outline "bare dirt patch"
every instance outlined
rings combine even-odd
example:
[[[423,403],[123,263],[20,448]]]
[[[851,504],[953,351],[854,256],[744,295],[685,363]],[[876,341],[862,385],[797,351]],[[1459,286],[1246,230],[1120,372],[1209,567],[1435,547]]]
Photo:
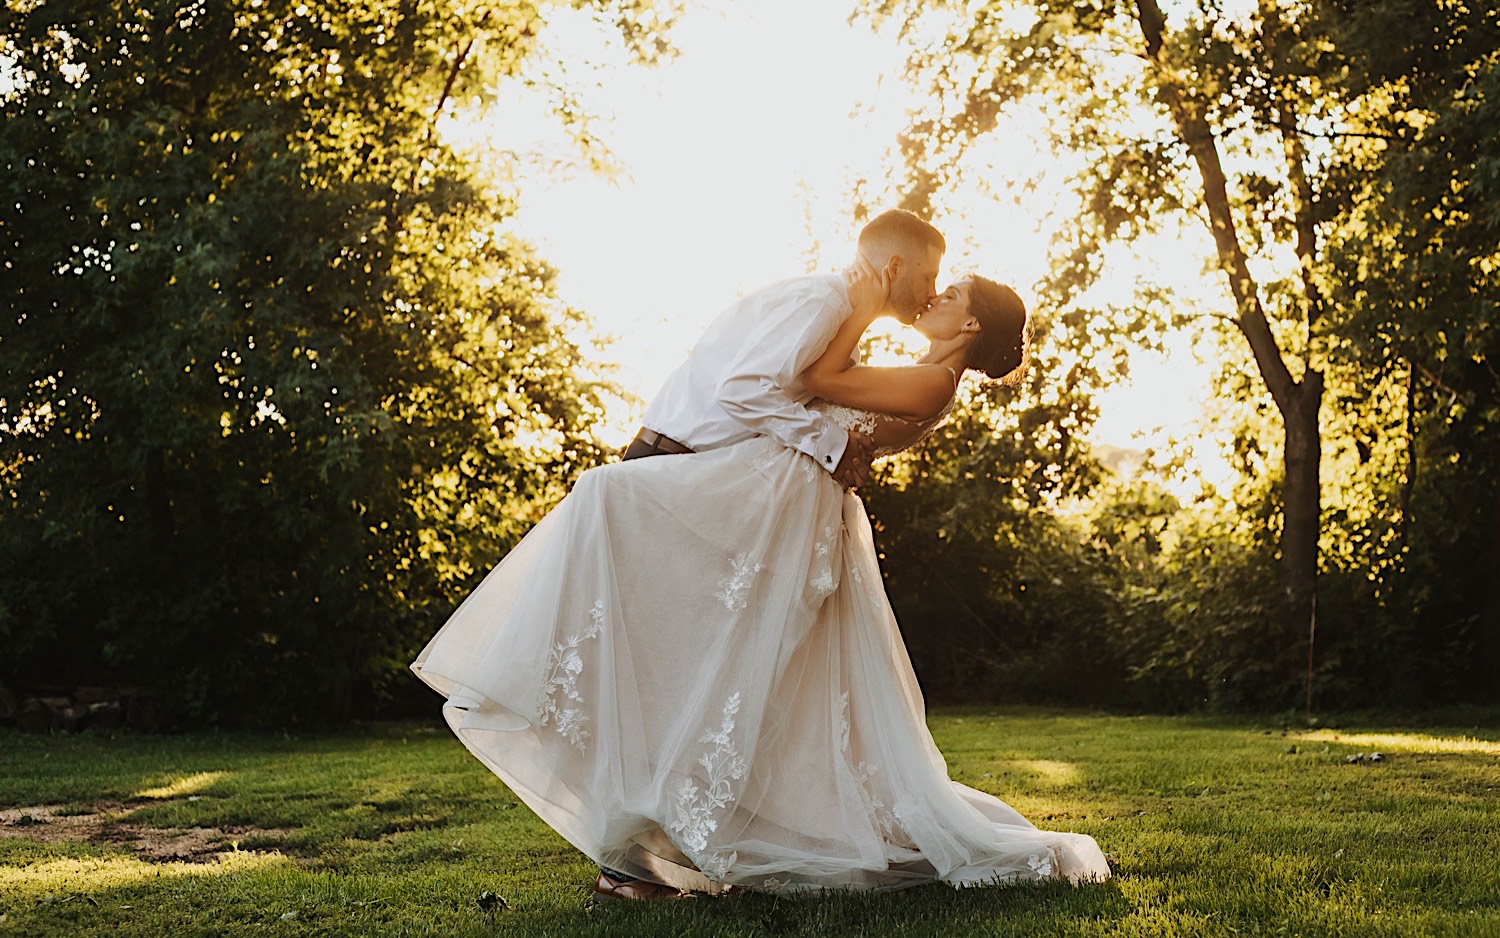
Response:
[[[43,843],[73,842],[126,847],[143,860],[154,862],[209,862],[221,855],[236,850],[238,841],[248,839],[278,839],[292,833],[289,829],[248,826],[202,827],[179,829],[157,828],[125,820],[132,806],[118,802],[98,802],[88,806],[88,811],[79,814],[62,804],[0,809],[0,837],[20,837]]]

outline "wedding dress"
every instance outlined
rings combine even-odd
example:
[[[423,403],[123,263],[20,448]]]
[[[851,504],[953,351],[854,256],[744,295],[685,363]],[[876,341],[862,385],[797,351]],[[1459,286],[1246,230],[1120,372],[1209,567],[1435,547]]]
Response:
[[[1092,837],[1039,830],[1003,801],[948,779],[946,765],[925,724],[923,699],[885,593],[864,504],[806,456],[767,437],[711,451],[634,460],[592,469],[474,590],[411,665],[416,674],[447,698],[443,713],[459,739],[560,835],[600,865],[683,889],[715,892],[732,883],[747,889],[892,888],[941,880],[954,886],[1060,877],[1075,881],[1106,879],[1109,865]],[[817,403],[844,426],[869,428],[875,415]]]

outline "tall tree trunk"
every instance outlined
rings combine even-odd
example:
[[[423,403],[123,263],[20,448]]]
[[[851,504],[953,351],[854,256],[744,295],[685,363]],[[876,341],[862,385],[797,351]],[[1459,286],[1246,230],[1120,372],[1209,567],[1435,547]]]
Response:
[[[1311,371],[1297,386],[1293,407],[1284,412],[1284,476],[1282,484],[1283,528],[1280,541],[1279,582],[1285,603],[1287,637],[1299,640],[1310,634],[1317,574],[1321,508],[1320,493],[1320,464],[1321,442],[1319,412],[1323,389],[1322,374]]]
[[[1228,277],[1236,306],[1235,322],[1250,346],[1259,371],[1283,419],[1286,445],[1282,492],[1283,520],[1278,563],[1284,602],[1281,620],[1273,625],[1278,646],[1289,653],[1302,645],[1309,627],[1316,582],[1320,525],[1319,463],[1321,447],[1319,412],[1323,391],[1323,376],[1308,363],[1300,380],[1294,377],[1269,325],[1245,251],[1237,233],[1214,129],[1209,123],[1202,98],[1189,92],[1169,57],[1164,54],[1165,19],[1156,0],[1136,0],[1136,17],[1146,44],[1145,56],[1155,67],[1156,95],[1169,111],[1181,140],[1188,147],[1200,172],[1204,200],[1221,267]],[[1294,197],[1299,202],[1299,257],[1306,267],[1312,253],[1311,218],[1302,203],[1310,200],[1302,170],[1300,143],[1287,142]],[[1321,305],[1310,278],[1306,278],[1309,332]],[[1282,120],[1284,134],[1296,131]]]

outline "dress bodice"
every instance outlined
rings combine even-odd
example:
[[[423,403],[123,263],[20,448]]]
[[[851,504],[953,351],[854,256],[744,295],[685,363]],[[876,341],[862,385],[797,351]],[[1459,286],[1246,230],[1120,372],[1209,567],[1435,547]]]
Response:
[[[876,441],[874,458],[884,457],[915,446],[926,440],[949,416],[954,405],[955,394],[938,414],[926,421],[915,422],[820,400],[812,402],[808,409],[825,414],[841,427],[871,435]]]

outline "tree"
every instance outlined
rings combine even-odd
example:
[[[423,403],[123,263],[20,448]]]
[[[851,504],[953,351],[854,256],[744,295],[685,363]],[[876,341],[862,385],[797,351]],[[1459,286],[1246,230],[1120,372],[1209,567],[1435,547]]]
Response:
[[[223,3],[10,3],[0,37],[4,124],[0,145],[4,312],[0,325],[0,634],[9,649],[0,681],[129,681],[186,703],[197,717],[228,722],[280,722],[342,715],[397,674],[451,604],[602,451],[590,429],[602,408],[551,288],[552,271],[505,230],[512,205],[437,136],[434,121],[457,100],[475,101],[534,54],[538,6],[388,1],[327,6],[266,0]],[[649,3],[586,4],[620,23],[627,41],[649,58],[656,22]]]
[[[1042,100],[1057,147],[1079,166],[1073,182],[1083,214],[1065,236],[1054,277],[1042,289],[1062,306],[1065,325],[1104,269],[1111,246],[1204,223],[1213,236],[1211,263],[1229,294],[1207,317],[1229,323],[1244,340],[1256,371],[1282,422],[1277,563],[1281,601],[1268,641],[1289,684],[1314,615],[1319,553],[1323,398],[1330,326],[1341,312],[1329,308],[1324,237],[1347,208],[1321,187],[1341,154],[1321,141],[1338,130],[1341,100],[1330,90],[1325,38],[1301,6],[1265,1],[1253,15],[1235,17],[1217,0],[1172,8],[1180,23],[1172,27],[1155,0],[984,4],[979,7],[890,1],[872,5],[874,16],[899,18],[918,47],[909,64],[909,77],[933,90],[934,111],[915,120],[904,146],[913,200],[920,202],[965,172],[965,157],[978,141],[1005,131],[1002,116]],[[1109,339],[1122,345],[1189,316],[1165,311],[1169,284],[1110,309]]]

